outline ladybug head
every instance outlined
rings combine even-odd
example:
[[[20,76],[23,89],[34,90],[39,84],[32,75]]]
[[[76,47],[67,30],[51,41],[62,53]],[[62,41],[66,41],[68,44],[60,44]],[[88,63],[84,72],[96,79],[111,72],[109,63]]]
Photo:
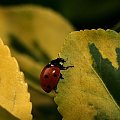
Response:
[[[65,62],[67,62],[62,58],[58,58],[56,59],[51,61],[50,64],[54,65],[55,66],[62,67],[64,63]]]

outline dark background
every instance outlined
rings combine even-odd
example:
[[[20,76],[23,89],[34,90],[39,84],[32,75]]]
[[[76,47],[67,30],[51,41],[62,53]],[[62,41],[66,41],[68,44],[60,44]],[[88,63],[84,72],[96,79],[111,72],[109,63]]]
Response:
[[[40,5],[51,8],[60,13],[61,14],[73,24],[77,29],[77,30],[84,29],[102,28],[107,29],[107,28],[111,29],[112,28],[118,23],[119,23],[120,19],[120,1],[118,0],[2,0],[1,2],[0,0],[0,5],[3,6],[17,5],[24,4],[31,4]]]

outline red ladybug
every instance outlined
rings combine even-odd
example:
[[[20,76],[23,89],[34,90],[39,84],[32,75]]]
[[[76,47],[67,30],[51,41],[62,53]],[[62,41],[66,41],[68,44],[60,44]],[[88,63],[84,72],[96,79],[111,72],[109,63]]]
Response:
[[[60,70],[66,70],[70,67],[74,67],[73,66],[69,66],[65,67],[63,66],[64,62],[67,62],[62,58],[58,58],[54,60],[53,60],[48,64],[45,66],[40,75],[40,84],[43,90],[48,93],[52,91],[52,90],[56,90],[57,85],[60,78],[63,79],[65,79],[62,77],[62,73],[61,75]]]

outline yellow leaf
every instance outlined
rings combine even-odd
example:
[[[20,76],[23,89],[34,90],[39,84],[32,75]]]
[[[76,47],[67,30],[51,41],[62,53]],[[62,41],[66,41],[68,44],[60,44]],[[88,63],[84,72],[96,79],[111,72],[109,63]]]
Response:
[[[119,68],[116,58],[116,54],[115,50],[116,48],[120,48],[120,35],[117,33],[111,30],[105,30],[107,31],[100,29],[96,30],[88,30],[72,32],[73,33],[69,34],[61,51],[61,57],[67,60],[67,61],[64,66],[74,65],[74,67],[62,72],[64,79],[65,80],[60,80],[58,86],[57,90],[58,94],[55,98],[55,102],[57,103],[59,112],[63,115],[63,120],[95,120],[93,119],[102,120],[107,120],[105,119],[114,120],[119,120],[120,118],[120,109],[107,89],[99,75],[100,74],[95,71],[95,69],[92,65],[94,61],[90,52],[89,46],[90,44],[94,44],[98,49],[104,58],[108,58],[112,63],[116,70]],[[115,91],[118,92],[120,91]]]
[[[24,78],[24,76],[22,72],[20,72],[18,64],[15,58],[11,57],[11,54],[9,48],[3,44],[2,40],[0,40],[0,105],[10,112],[12,114],[19,118],[19,119],[24,120],[31,120],[32,118],[31,112],[32,106],[30,100],[30,94],[29,94],[27,89],[28,89],[27,83],[25,83]]]
[[[64,39],[64,38],[67,34],[73,30],[73,28],[69,23],[69,22],[56,12],[48,8],[40,7],[42,6],[26,5],[23,6],[11,7],[4,7],[0,8],[0,13],[1,17],[0,24],[2,27],[0,35],[8,45],[10,45],[9,36],[10,35],[12,35],[16,37],[27,47],[36,55],[40,55],[40,52],[36,50],[33,44],[35,43],[33,42],[37,42],[38,45],[52,58],[56,57],[63,43]]]

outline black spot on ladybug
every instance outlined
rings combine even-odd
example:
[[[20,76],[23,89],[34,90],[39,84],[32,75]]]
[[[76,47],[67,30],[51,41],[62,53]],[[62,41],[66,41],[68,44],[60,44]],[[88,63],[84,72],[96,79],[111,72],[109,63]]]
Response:
[[[50,89],[51,87],[52,86],[48,85],[47,88]]]
[[[55,74],[52,76],[56,77],[59,75]]]
[[[48,75],[46,75],[43,77],[48,78]]]

